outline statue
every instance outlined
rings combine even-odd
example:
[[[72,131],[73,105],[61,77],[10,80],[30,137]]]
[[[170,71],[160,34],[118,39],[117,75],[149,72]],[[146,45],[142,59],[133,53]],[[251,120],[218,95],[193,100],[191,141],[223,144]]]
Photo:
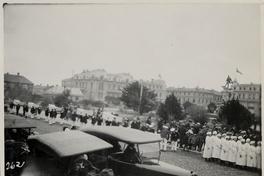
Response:
[[[224,90],[230,90],[231,88],[232,82],[233,84],[231,77],[230,79],[229,74],[226,80],[226,84],[223,86],[222,86]]]

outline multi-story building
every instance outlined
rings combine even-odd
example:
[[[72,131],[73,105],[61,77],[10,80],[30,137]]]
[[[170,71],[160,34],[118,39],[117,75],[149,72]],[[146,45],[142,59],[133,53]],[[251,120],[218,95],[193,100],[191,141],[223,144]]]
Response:
[[[121,97],[123,88],[130,83],[134,82],[133,77],[128,73],[120,73],[116,74],[108,73],[103,69],[92,70],[92,71],[85,70],[84,69],[82,73],[76,74],[71,78],[66,79],[62,80],[62,86],[80,88],[84,95],[84,99],[91,99],[104,101],[106,96]],[[151,90],[154,90],[157,94],[157,100],[164,101],[166,97],[166,86],[164,81],[160,80],[144,81],[138,81]]]
[[[23,76],[21,76],[18,72],[17,75],[13,75],[13,74],[6,73],[5,75],[4,73],[4,87],[5,95],[7,95],[11,92],[9,92],[10,88],[12,88],[16,86],[19,86],[24,89],[31,93],[33,89],[33,85],[35,85],[29,80]]]
[[[186,87],[179,88],[169,87],[171,88],[167,88],[167,96],[168,96],[173,93],[177,98],[181,104],[182,104],[187,101],[189,102],[205,108],[207,107],[209,103],[213,102],[214,103],[217,105],[221,103],[222,99],[222,95],[221,93],[214,90],[209,90],[202,88],[184,88]]]
[[[241,104],[246,107],[249,111],[257,116],[261,116],[261,84],[252,84],[254,83],[246,84],[240,84],[235,80],[232,85],[230,90],[226,91],[222,91],[223,97],[223,98],[226,102],[229,99],[236,98],[234,99],[238,98]]]

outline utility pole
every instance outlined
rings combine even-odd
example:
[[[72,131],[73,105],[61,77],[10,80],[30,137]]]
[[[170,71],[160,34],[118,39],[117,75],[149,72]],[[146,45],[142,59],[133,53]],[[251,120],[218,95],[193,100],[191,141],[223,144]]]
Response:
[[[141,82],[139,82],[140,86],[140,92],[139,103],[138,112],[140,113],[141,104],[143,91],[143,83]]]

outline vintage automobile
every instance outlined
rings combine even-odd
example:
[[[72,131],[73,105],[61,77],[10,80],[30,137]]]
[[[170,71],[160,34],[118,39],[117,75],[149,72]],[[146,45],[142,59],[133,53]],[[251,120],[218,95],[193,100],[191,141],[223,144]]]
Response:
[[[115,175],[126,176],[177,176],[197,176],[197,174],[192,171],[187,170],[179,167],[168,164],[160,161],[160,154],[161,156],[160,147],[160,142],[161,140],[160,135],[133,129],[129,128],[118,127],[110,126],[94,126],[90,127],[84,127],[80,129],[82,131],[100,138],[112,144],[114,149],[109,150],[108,155],[108,166],[114,171]],[[130,159],[127,158],[126,151],[128,146],[134,146],[136,152],[135,156]]]
[[[40,135],[31,136],[28,138],[28,142],[32,155],[26,159],[26,164],[21,173],[21,175],[30,176],[42,175],[57,176],[61,176],[102,175],[106,173],[111,173],[111,169],[106,169],[107,165],[107,156],[105,156],[104,151],[105,149],[112,148],[112,145],[94,136],[87,134],[83,132],[74,130],[74,131],[59,132]]]
[[[4,135],[5,145],[5,158],[6,174],[9,175],[15,175],[19,174],[20,171],[24,164],[25,164],[24,161],[27,155],[30,151],[29,152],[29,147],[27,143],[27,139],[30,134],[32,134],[31,129],[35,128],[37,128],[24,118],[22,117],[10,114],[5,114],[4,121],[4,126],[5,130],[4,131],[5,137]]]

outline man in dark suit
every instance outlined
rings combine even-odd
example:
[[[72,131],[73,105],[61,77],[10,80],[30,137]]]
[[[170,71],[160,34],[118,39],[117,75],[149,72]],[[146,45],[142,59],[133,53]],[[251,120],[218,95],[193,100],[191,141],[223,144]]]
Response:
[[[17,104],[16,107],[16,115],[19,115],[20,104]]]

